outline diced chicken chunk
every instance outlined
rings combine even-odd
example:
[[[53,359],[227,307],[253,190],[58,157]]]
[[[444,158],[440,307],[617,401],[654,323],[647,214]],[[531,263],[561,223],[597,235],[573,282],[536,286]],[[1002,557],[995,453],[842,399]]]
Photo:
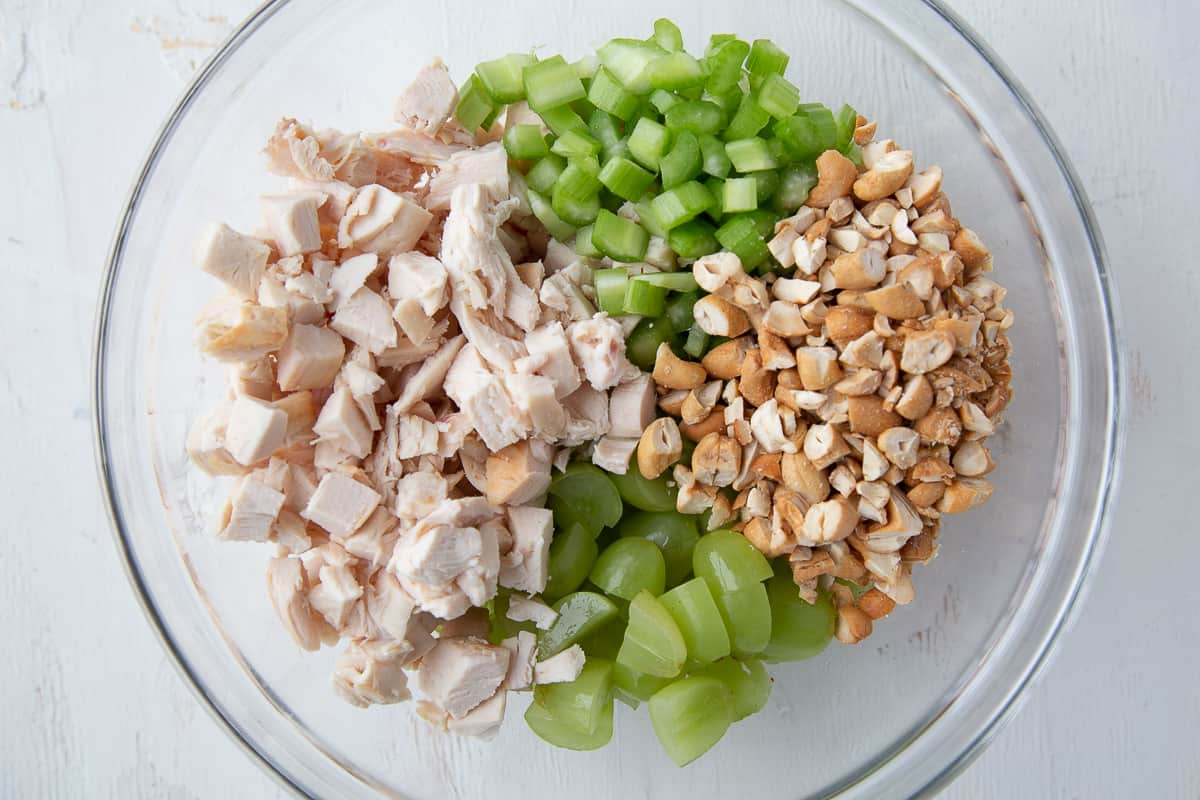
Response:
[[[524,437],[528,429],[501,379],[492,373],[472,343],[460,350],[445,377],[444,391],[467,416],[490,450],[498,451]]]
[[[332,268],[328,283],[334,310],[338,308],[356,292],[365,286],[366,282],[379,268],[379,256],[374,253],[363,253],[344,260]]]
[[[404,660],[399,651],[387,643],[365,642],[353,642],[338,657],[335,663],[333,681],[334,688],[343,699],[356,706],[365,707],[375,704],[391,704],[410,699],[406,674],[403,669]]]
[[[610,426],[610,435],[618,437],[640,437],[646,428],[655,419],[657,398],[652,376],[640,372],[636,377],[617,386],[611,391],[609,404]]]
[[[325,388],[330,385],[341,367],[345,354],[345,345],[341,335],[328,328],[298,323],[292,327],[287,339],[278,353],[276,375],[280,390],[291,391]]]
[[[397,417],[398,437],[397,457],[401,459],[413,458],[423,455],[437,453],[439,433],[436,424],[415,415],[408,414]]]
[[[417,674],[417,686],[425,697],[455,719],[461,719],[495,693],[506,677],[510,655],[508,650],[473,637],[452,637],[439,640],[435,647],[422,658]]]
[[[557,612],[539,600],[514,593],[510,598],[507,614],[508,619],[517,622],[532,621],[539,630],[548,630],[554,623],[558,616]]]
[[[508,156],[501,142],[494,142],[481,147],[459,151],[440,164],[438,172],[431,178],[429,194],[426,199],[426,207],[433,211],[446,210],[451,207],[453,193],[458,187],[478,183],[496,200],[503,200],[509,196]]]
[[[581,384],[579,370],[572,357],[570,348],[563,325],[557,321],[553,321],[530,332],[524,339],[529,355],[515,363],[518,371],[541,375],[550,379],[554,384],[556,397],[560,399],[572,394]]]
[[[309,590],[308,597],[309,603],[313,610],[321,614],[334,629],[339,631],[345,626],[352,608],[363,594],[363,590],[355,578],[349,566],[344,564],[326,564],[319,569],[319,582]]]
[[[268,307],[244,303],[231,304],[224,301],[220,301],[204,310],[196,323],[194,339],[197,346],[203,353],[223,362],[252,361],[277,350],[286,340],[288,333],[288,313],[286,309]]]
[[[598,439],[609,432],[611,423],[609,416],[609,398],[607,393],[595,389],[588,385],[583,385],[562,401],[568,413],[568,424],[564,436],[560,438],[560,444],[569,447]]]
[[[618,384],[623,377],[632,373],[634,369],[625,356],[625,342],[619,322],[603,314],[598,314],[591,319],[572,323],[567,332],[573,354],[592,387],[601,391],[609,389]]]
[[[360,188],[339,223],[338,246],[344,248],[355,247],[362,250],[387,255],[392,253],[412,250],[432,220],[432,214],[414,202],[378,184],[372,184]]]
[[[342,450],[359,458],[364,458],[370,453],[373,440],[373,434],[359,406],[349,389],[342,388],[335,391],[324,404],[313,428],[313,433],[317,435],[321,441],[332,443]]]
[[[563,432],[567,423],[567,415],[561,403],[556,397],[554,384],[548,377],[519,373],[510,373],[505,375],[505,386],[523,418],[527,419],[533,435],[548,441],[556,440]]]
[[[278,515],[283,508],[285,497],[283,493],[269,486],[252,475],[247,475],[239,481],[230,499],[228,520],[219,534],[222,539],[233,541],[245,541],[264,542],[268,541]]]
[[[401,94],[396,101],[395,120],[415,132],[431,136],[437,133],[453,112],[458,100],[457,90],[444,64],[436,59],[419,71],[413,81]]]
[[[398,337],[390,306],[380,295],[367,288],[360,288],[339,305],[330,323],[331,328],[376,356],[397,345]]]
[[[283,446],[288,424],[287,414],[269,403],[247,396],[239,396],[231,402],[224,438],[225,448],[236,462],[248,466],[264,461],[276,450]]]
[[[263,276],[270,251],[269,246],[260,240],[237,232],[222,223],[213,223],[206,228],[198,245],[196,259],[201,269],[217,278],[244,299],[253,299]]]
[[[317,524],[336,537],[348,537],[365,522],[381,501],[379,493],[340,472],[330,472],[324,476],[301,514],[305,518]]]
[[[483,741],[491,741],[497,736],[504,720],[507,694],[505,689],[499,688],[493,696],[478,705],[460,719],[449,717],[446,722],[447,731],[456,735],[477,738]]]
[[[281,195],[260,196],[265,224],[281,255],[291,256],[320,250],[322,245],[317,214],[317,210],[326,200],[324,195],[313,193],[293,193]]]
[[[459,335],[448,340],[438,348],[434,354],[423,361],[415,373],[405,382],[400,395],[393,405],[397,412],[406,412],[416,403],[424,400],[441,390],[448,371],[465,342],[465,337]]]
[[[522,691],[531,687],[533,680],[533,673],[536,651],[537,638],[534,634],[527,631],[519,631],[517,635],[501,641],[501,645],[510,651],[510,659],[508,671],[503,685],[505,689],[513,691]]]
[[[210,475],[238,475],[246,472],[247,468],[236,461],[225,447],[225,437],[229,416],[229,404],[223,404],[211,412],[196,419],[189,431],[187,442],[187,450],[193,462]]]
[[[312,612],[307,600],[305,572],[301,561],[297,558],[277,557],[269,560],[266,572],[268,593],[278,616],[285,628],[299,646],[305,650],[312,651],[319,649],[328,631],[327,625]]]
[[[548,509],[526,506],[512,506],[507,509],[508,529],[512,538],[512,548],[501,558],[500,583],[507,587],[532,593],[539,593],[545,589],[548,573],[549,549],[553,533],[553,515]]]
[[[395,254],[390,260],[388,266],[388,293],[395,300],[410,299],[416,302],[423,313],[430,317],[446,305],[448,299],[447,290],[447,271],[443,264],[436,258],[417,252]]]
[[[525,504],[532,501],[545,493],[551,481],[550,469],[553,452],[550,446],[542,442],[523,440],[508,446],[492,454],[486,461],[487,479],[487,497],[489,502],[496,506]]]
[[[548,659],[536,663],[534,669],[534,683],[540,685],[573,681],[579,677],[587,657],[582,649],[577,643]]]
[[[639,444],[639,439],[617,437],[610,434],[603,437],[597,442],[593,451],[592,463],[609,472],[616,474],[625,474],[629,468],[629,464]]]
[[[286,118],[280,121],[269,141],[265,151],[268,157],[268,168],[277,175],[292,176],[315,181],[332,181],[335,177],[335,169],[321,154],[321,145],[316,135],[306,126],[299,123],[294,119]]]

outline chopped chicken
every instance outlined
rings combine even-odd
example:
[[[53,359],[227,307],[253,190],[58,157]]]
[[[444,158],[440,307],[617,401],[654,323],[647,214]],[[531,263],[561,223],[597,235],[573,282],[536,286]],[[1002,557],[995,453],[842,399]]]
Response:
[[[439,434],[436,424],[413,414],[407,414],[397,417],[398,431],[397,436],[398,442],[397,457],[404,459],[414,458],[426,454],[435,454],[438,449],[438,442]]]
[[[233,541],[245,541],[264,542],[269,540],[276,519],[283,507],[285,498],[283,493],[269,486],[252,475],[244,476],[238,483],[230,499],[228,520],[219,534],[222,539]]]
[[[584,651],[579,645],[575,644],[550,658],[536,663],[534,669],[534,683],[540,685],[574,681],[582,671],[586,658]]]
[[[339,304],[330,323],[331,328],[376,356],[397,345],[398,337],[390,306],[382,296],[365,287],[358,290]]]
[[[336,265],[331,271],[328,284],[334,310],[339,307],[357,291],[365,286],[367,281],[379,269],[379,256],[374,253],[363,253],[347,259]]]
[[[368,642],[353,642],[338,656],[335,662],[333,681],[334,688],[343,699],[356,706],[365,707],[374,704],[391,704],[410,699],[407,676],[404,669],[403,653],[392,643]]]
[[[554,623],[558,616],[557,612],[539,600],[531,597],[525,597],[519,594],[515,594],[510,597],[507,618],[515,622],[532,621],[539,630],[548,630]]]
[[[396,531],[398,520],[382,505],[377,507],[363,524],[348,537],[334,537],[348,553],[366,562],[372,569],[384,566],[390,557],[392,548],[398,535]]]
[[[481,147],[463,150],[455,153],[448,159],[440,164],[437,173],[430,179],[430,190],[426,200],[426,207],[434,211],[444,211],[451,208],[453,194],[458,187],[474,184],[479,185],[493,197],[498,200],[508,197],[509,187],[508,156],[501,142],[494,142]]]
[[[556,396],[555,385],[549,378],[543,376],[518,373],[505,374],[505,386],[521,416],[528,421],[532,434],[547,441],[554,441],[564,432],[567,422],[567,415],[561,403]]]
[[[386,255],[413,249],[432,221],[432,214],[414,202],[378,184],[360,187],[339,223],[338,234],[338,246],[344,248],[352,248]]]
[[[381,497],[378,492],[339,472],[328,472],[322,479],[300,515],[322,527],[332,535],[344,538],[349,536],[364,523],[379,504]]]
[[[419,71],[411,84],[404,90],[396,101],[395,120],[415,132],[431,136],[435,135],[450,117],[458,101],[458,93],[445,65],[437,58]]]
[[[284,309],[292,323],[319,324],[325,320],[325,309],[323,305],[298,292],[293,291],[270,275],[264,275],[259,286],[257,298],[260,305],[264,307]],[[311,274],[301,273],[311,279]]]
[[[444,476],[433,472],[413,472],[401,478],[396,485],[396,495],[394,509],[397,516],[406,520],[415,520],[426,517],[449,495],[450,483]]]
[[[512,548],[502,557],[499,580],[501,585],[526,592],[538,593],[544,590],[548,576],[549,549],[553,533],[553,514],[547,509],[530,506],[511,506],[507,509],[508,529],[512,538]]]
[[[196,260],[201,269],[217,278],[242,298],[251,299],[255,297],[271,251],[269,246],[260,240],[237,232],[222,223],[215,223],[206,228],[198,246]]]
[[[653,379],[650,375],[640,372],[637,376],[618,385],[611,391],[609,400],[610,434],[616,437],[640,437],[656,416],[657,396]]]
[[[319,582],[309,590],[308,597],[309,603],[313,610],[321,614],[334,629],[341,630],[345,625],[350,611],[363,594],[363,590],[354,576],[350,567],[344,564],[326,564],[319,569]]]
[[[268,168],[278,175],[298,177],[314,181],[331,181],[335,179],[335,169],[321,154],[321,145],[317,137],[310,129],[293,119],[285,118],[278,123],[265,151],[268,157]]]
[[[196,419],[189,431],[187,442],[187,450],[192,461],[211,475],[239,475],[246,472],[247,468],[235,460],[225,447],[225,438],[230,409],[228,404],[223,404],[211,412]]]
[[[539,291],[539,299],[542,305],[559,313],[569,322],[578,322],[591,319],[596,313],[595,307],[580,287],[564,271],[552,275],[545,279]]]
[[[550,471],[553,450],[551,446],[540,441],[522,440],[489,455],[486,464],[486,495],[489,502],[496,506],[512,505],[516,506],[528,503],[543,495],[549,487],[551,478]]]
[[[207,355],[224,362],[252,361],[279,349],[286,340],[288,333],[288,314],[286,309],[254,305],[247,303],[229,303],[225,298],[204,310],[196,323],[194,340],[198,348]]]
[[[281,622],[297,644],[305,650],[316,651],[330,635],[328,625],[312,611],[307,601],[305,572],[300,558],[277,557],[270,560],[267,567],[267,583],[269,596]]]
[[[448,340],[433,354],[421,363],[420,367],[406,380],[402,392],[393,405],[398,412],[408,411],[415,403],[425,400],[442,388],[447,373],[465,342],[465,337],[459,335]]]
[[[247,396],[239,396],[230,403],[224,438],[225,449],[237,463],[248,466],[264,461],[284,444],[288,422],[287,414],[269,403]]]
[[[396,578],[386,570],[381,570],[376,573],[366,591],[366,606],[368,614],[378,631],[389,640],[402,645],[409,651],[411,661],[420,658],[436,643],[431,634],[436,621],[417,609],[416,603],[402,588]]]
[[[447,272],[445,266],[436,258],[417,252],[395,254],[388,262],[388,293],[395,300],[413,300],[424,314],[431,317],[446,305],[448,300],[447,289]]]
[[[506,648],[490,645],[484,640],[472,637],[451,637],[439,640],[432,650],[423,657],[417,672],[417,687],[426,698],[455,719],[460,719],[494,694],[506,677],[510,655]]]
[[[458,720],[449,716],[446,722],[446,731],[461,736],[469,736],[485,741],[491,741],[497,736],[502,725],[506,710],[507,693],[502,687],[490,698],[481,703]]]
[[[370,452],[373,439],[372,432],[358,405],[349,389],[341,388],[334,392],[325,403],[312,429],[320,441],[332,443],[342,450],[362,459]]]
[[[284,391],[293,391],[309,389],[320,389],[330,385],[340,369],[345,355],[345,345],[341,335],[332,329],[305,324],[297,324],[292,327],[287,339],[278,352],[276,374],[279,388]]]
[[[518,411],[501,378],[492,373],[472,343],[461,348],[445,377],[443,390],[467,416],[490,450],[497,451],[525,437],[529,429]]]
[[[601,312],[589,320],[573,322],[567,330],[572,351],[588,381],[594,389],[602,391],[617,385],[623,377],[636,373],[636,368],[631,365],[625,355],[625,342],[620,323]]]
[[[284,256],[292,256],[320,250],[322,245],[317,214],[317,209],[327,200],[324,195],[313,193],[291,193],[282,195],[269,195],[260,197],[265,224],[280,254]]]
[[[554,383],[556,398],[562,399],[574,392],[581,384],[579,369],[574,362],[564,328],[559,321],[551,321],[527,334],[525,342],[529,355],[517,361],[515,365],[518,371],[545,376]]]
[[[622,438],[610,434],[603,437],[596,443],[592,456],[592,462],[606,471],[616,474],[626,474],[629,464],[639,444],[639,438]]]
[[[531,688],[533,681],[533,674],[536,652],[537,638],[534,634],[527,631],[519,631],[516,636],[502,640],[500,644],[511,652],[508,670],[503,684],[504,688],[513,691],[521,691]]]
[[[568,416],[567,428],[559,443],[570,448],[599,439],[611,430],[608,393],[594,389],[589,385],[583,385],[563,400]]]

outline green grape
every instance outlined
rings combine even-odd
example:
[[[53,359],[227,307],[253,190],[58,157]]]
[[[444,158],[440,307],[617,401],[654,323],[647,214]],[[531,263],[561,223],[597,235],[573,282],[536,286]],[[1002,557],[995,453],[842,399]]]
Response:
[[[602,720],[605,709],[611,710],[613,686],[613,663],[607,660],[598,658],[588,658],[580,674],[574,681],[541,685],[534,688],[534,703],[539,705],[564,725],[580,733],[591,734],[597,730]]]
[[[644,511],[629,514],[622,520],[618,532],[622,538],[637,537],[646,539],[657,545],[663,553],[666,567],[666,586],[674,586],[686,579],[692,569],[693,550],[699,538],[694,518],[671,512],[652,512]]]
[[[657,692],[671,683],[673,679],[649,675],[634,670],[618,661],[614,666],[614,683],[617,688],[636,700],[641,701],[647,701]]]
[[[754,659],[745,661],[729,658],[724,658],[691,673],[717,678],[731,691],[735,721],[743,719],[760,710],[765,706],[771,691],[772,679],[762,662]]]
[[[597,557],[599,549],[594,535],[580,524],[574,523],[565,530],[554,534],[549,551],[548,578],[543,594],[544,599],[552,602],[576,590],[586,579]]]
[[[700,539],[693,552],[693,565],[696,575],[706,578],[711,589],[739,590],[761,582],[772,576],[771,564],[742,534],[728,530],[718,530],[710,533]]]
[[[601,553],[591,571],[589,578],[594,584],[607,593],[631,601],[640,591],[645,590],[656,596],[663,593],[665,585],[665,561],[659,548],[648,540],[639,538],[626,538],[616,540]]]
[[[648,705],[652,725],[661,744],[668,755],[678,766],[684,766],[706,752],[717,743],[734,720],[733,701],[728,688],[718,679],[704,676],[683,678],[662,689],[651,698]]]
[[[760,583],[754,583],[743,589],[725,591],[717,588],[709,580],[709,586],[730,636],[732,653],[735,657],[742,658],[762,652],[771,639],[771,608],[764,585]]]
[[[629,623],[616,661],[633,670],[649,675],[669,678],[678,675],[687,656],[686,645],[678,627],[669,613],[648,591],[642,591],[632,600],[629,611]]]
[[[627,621],[621,617],[621,609],[617,608],[619,614],[579,641],[588,658],[597,657],[612,660],[616,658],[623,640]]]
[[[670,485],[673,481],[669,471],[652,480],[643,477],[634,462],[624,475],[611,474],[610,478],[624,501],[638,509],[655,512],[675,511],[677,488]]]
[[[658,599],[671,615],[677,624],[686,644],[689,658],[698,663],[705,664],[727,656],[730,651],[730,640],[719,610],[705,581],[701,578],[694,578],[661,595]]]
[[[551,712],[535,701],[527,709],[524,716],[526,723],[535,734],[545,741],[555,746],[576,751],[589,751],[598,749],[606,745],[612,739],[613,725],[613,707],[611,702],[601,709],[601,713],[595,730],[591,733],[582,733],[557,719]]]
[[[546,659],[577,643],[600,628],[609,621],[617,617],[618,610],[609,599],[598,593],[579,591],[567,595],[552,606],[559,615],[550,629],[540,633],[538,650],[540,659]]]
[[[548,506],[554,513],[556,527],[565,528],[574,523],[578,523],[595,535],[605,527],[614,525],[621,518],[623,507],[620,496],[605,472],[592,464],[582,463],[571,463],[565,471],[555,476],[550,485]]]
[[[489,615],[489,628],[488,639],[493,644],[498,644],[504,639],[516,636],[519,631],[524,631],[536,633],[536,627],[532,621],[516,622],[508,618],[507,614],[509,605],[510,590],[501,587],[494,598],[485,605]]]
[[[772,621],[770,642],[762,652],[763,659],[769,663],[797,661],[813,657],[823,651],[833,636],[836,623],[836,610],[828,591],[818,591],[817,601],[811,604],[801,598],[783,559],[779,559],[775,569],[775,574],[766,584]]]

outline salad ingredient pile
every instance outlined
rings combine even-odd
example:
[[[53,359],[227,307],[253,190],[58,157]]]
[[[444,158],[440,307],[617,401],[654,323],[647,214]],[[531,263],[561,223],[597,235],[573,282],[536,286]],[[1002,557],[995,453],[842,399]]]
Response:
[[[359,706],[417,699],[418,714],[445,731],[488,739],[499,732],[510,692],[533,691],[524,720],[539,737],[564,748],[594,750],[612,739],[615,698],[635,708],[644,702],[665,752],[682,766],[709,750],[733,723],[764,707],[772,684],[764,663],[804,660],[822,651],[831,638],[858,643],[882,617],[914,598],[911,567],[935,557],[941,515],[970,510],[990,497],[993,463],[984,441],[996,428],[1011,395],[1005,290],[988,277],[992,257],[977,235],[953,216],[938,167],[924,168],[851,108],[803,102],[784,74],[790,58],[770,41],[713,35],[703,57],[688,55],[675,25],[659,19],[651,39],[614,39],[580,62],[520,53],[481,63],[459,88],[439,61],[423,68],[396,104],[396,131],[350,135],[283,119],[266,145],[268,167],[288,180],[286,192],[262,197],[262,227],[254,236],[213,224],[202,239],[198,260],[227,290],[196,322],[197,347],[228,366],[229,396],[191,430],[188,453],[208,473],[237,478],[219,527],[222,539],[273,544],[267,588],[281,620],[298,645],[310,651],[346,640],[332,680],[342,697]]]

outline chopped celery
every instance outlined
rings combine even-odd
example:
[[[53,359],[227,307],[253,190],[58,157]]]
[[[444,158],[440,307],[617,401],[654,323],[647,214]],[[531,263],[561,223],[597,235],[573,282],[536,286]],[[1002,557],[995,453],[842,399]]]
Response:
[[[647,704],[653,728],[664,750],[677,765],[682,767],[704,754],[720,740],[734,720],[732,696],[727,687],[719,679],[703,676],[680,679],[656,693]]]
[[[553,237],[562,241],[567,241],[574,235],[576,227],[561,219],[553,208],[552,203],[546,199],[544,195],[531,189],[527,195],[533,213]]]
[[[569,130],[559,136],[551,147],[552,152],[565,158],[595,156],[599,153],[601,147],[600,142],[588,133],[573,130]]]
[[[763,206],[774,196],[780,185],[780,177],[777,170],[760,170],[752,172],[746,175],[755,181],[756,187],[756,197],[758,205]],[[773,227],[777,217],[773,214],[771,219],[772,230],[768,232],[766,239],[773,235]]]
[[[680,256],[684,258],[697,258],[717,251],[721,248],[715,237],[715,228],[710,224],[702,220],[693,220],[673,228],[669,233],[667,239],[669,246]]]
[[[665,306],[667,289],[642,281],[631,281],[626,284],[626,290],[623,302],[623,313],[632,314],[649,317],[657,317],[661,315]]]
[[[510,54],[501,58],[481,63],[476,68],[475,74],[484,90],[488,93],[495,103],[501,105],[517,102],[525,98],[525,91],[523,81],[523,70],[537,59],[532,54]]]
[[[653,368],[659,344],[672,341],[676,331],[663,319],[647,319],[640,320],[626,340],[626,356],[635,366],[647,371]],[[625,476],[610,475],[610,478],[621,478]],[[674,500],[670,508],[674,508]]]
[[[582,197],[577,196],[565,186],[561,176],[552,193],[551,204],[554,213],[560,220],[571,225],[580,226],[594,223],[600,210],[599,195],[598,191]],[[567,169],[570,170],[573,165],[569,164]],[[568,172],[564,171],[564,177]]]
[[[651,93],[649,99],[650,103],[661,114],[665,114],[668,109],[682,100],[679,96],[671,92],[661,89],[657,89]]]
[[[655,43],[632,39],[613,39],[600,47],[597,52],[601,62],[627,90],[636,95],[644,95],[649,93],[651,89],[646,68],[653,60],[667,52]]]
[[[745,95],[735,114],[726,128],[722,133],[722,138],[726,141],[732,141],[752,137],[759,133],[771,120],[770,114],[760,107],[751,95]]]
[[[747,216],[737,216],[726,221],[717,229],[715,236],[718,242],[726,249],[736,254],[742,262],[744,270],[751,270],[766,260],[770,254],[763,238],[758,232],[754,219]]]
[[[653,171],[657,171],[662,157],[667,152],[670,140],[670,133],[664,126],[648,117],[642,117],[638,120],[628,138],[627,145],[633,158],[643,166]]]
[[[635,209],[639,219],[639,224],[652,235],[665,238],[668,234],[653,206],[654,195],[648,193],[636,204]]]
[[[619,538],[613,542],[600,554],[589,575],[591,582],[608,594],[632,601],[643,589],[656,596],[663,593],[665,585],[665,563],[661,551],[652,543],[642,538]]]
[[[780,75],[772,73],[766,76],[760,84],[756,93],[756,101],[761,108],[766,111],[773,117],[781,119],[793,115],[799,104],[800,93],[798,88]]]
[[[556,526],[562,528],[576,521],[595,535],[605,527],[613,527],[622,517],[622,504],[620,495],[606,473],[598,467],[584,463],[571,463],[565,471],[554,476],[550,484],[548,506],[553,511]]]
[[[645,283],[675,292],[692,292],[698,289],[698,284],[691,272],[681,271],[682,272],[654,273],[646,273],[632,277],[633,282]]]
[[[672,131],[686,130],[696,134],[716,134],[725,122],[725,115],[720,106],[710,101],[698,100],[686,100],[671,106],[664,115],[665,126]]]
[[[593,272],[593,279],[597,300],[600,310],[615,316],[624,313],[623,306],[628,278],[628,271],[624,268],[614,268],[610,269],[598,269]]]
[[[552,626],[539,634],[538,651],[539,659],[546,659],[569,647],[617,616],[618,610],[611,600],[598,593],[585,591],[577,591],[567,595],[552,605],[558,615]]]
[[[673,147],[660,161],[661,182],[664,189],[669,189],[691,180],[699,175],[703,164],[699,142],[695,134],[688,131],[681,131],[676,135]]]
[[[808,103],[799,105],[798,113],[803,113],[808,120],[813,124],[822,151],[829,149],[836,149],[838,141],[837,123],[832,111],[820,103]]]
[[[680,90],[703,84],[705,77],[704,70],[700,62],[686,52],[673,52],[659,56],[647,64],[646,76],[651,86],[656,89],[673,90]]]
[[[592,165],[580,160],[570,160],[555,184],[555,191],[561,190],[571,197],[579,199],[586,199],[594,196],[600,191],[601,183],[596,172],[592,170]]]
[[[629,610],[629,622],[616,662],[633,671],[653,676],[669,678],[678,675],[687,656],[687,647],[678,627],[671,615],[650,591],[643,589],[632,599]]]
[[[649,234],[637,224],[616,215],[606,209],[600,209],[593,228],[592,237],[593,244],[602,252],[615,260],[625,262],[638,262],[644,257],[649,239]]]
[[[725,178],[731,170],[732,165],[725,151],[724,143],[716,137],[710,134],[699,136],[699,142],[703,159],[702,170],[709,175],[721,178]]]
[[[623,537],[637,536],[652,541],[662,550],[666,564],[668,586],[672,587],[686,579],[692,570],[692,552],[699,538],[694,517],[681,515],[673,511],[657,512],[642,511],[624,516],[618,529],[619,535]]]
[[[742,65],[751,48],[746,42],[732,37],[710,48],[705,58],[709,73],[707,87],[710,92],[722,92],[737,86],[742,74]]]
[[[612,193],[628,201],[635,202],[644,195],[654,181],[654,175],[629,159],[621,156],[610,158],[599,173],[599,181]]]
[[[587,124],[580,115],[567,106],[561,106],[556,108],[544,110],[538,112],[545,124],[557,135],[562,135],[568,131],[573,131],[585,134],[590,133]]]
[[[545,600],[552,602],[578,589],[586,579],[598,555],[598,547],[595,540],[596,535],[577,523],[573,523],[564,530],[560,530],[553,536],[549,551],[548,572],[549,577],[542,595]]]
[[[714,197],[703,185],[693,180],[659,194],[651,203],[651,207],[659,222],[665,229],[669,230],[694,218],[714,204]]]
[[[789,166],[780,172],[780,185],[774,197],[774,208],[783,215],[788,216],[795,212],[805,201],[809,193],[817,181],[817,174],[814,166],[803,164]]]
[[[523,72],[523,82],[528,105],[536,111],[540,111],[566,105],[587,96],[581,81],[574,68],[559,55],[524,66]]]
[[[556,155],[549,154],[538,161],[526,174],[525,178],[529,189],[542,193],[548,193],[552,188],[566,167],[566,160]]]
[[[588,99],[595,107],[623,120],[630,120],[637,111],[639,103],[637,96],[628,91],[613,75],[607,68],[600,67],[591,80],[588,90]]]
[[[689,659],[702,664],[711,662],[728,655],[730,651],[730,642],[720,613],[706,582],[701,578],[694,578],[659,596],[659,600],[672,616],[677,624],[686,644]]]
[[[778,162],[769,150],[766,140],[758,137],[750,137],[745,139],[727,140],[725,149],[734,169],[739,172],[750,172],[767,169],[773,169],[778,166]]]
[[[599,258],[603,255],[591,242],[592,225],[588,225],[577,229],[574,246],[576,253],[582,256],[590,258]]]
[[[668,18],[660,18],[655,21],[653,26],[654,32],[653,37],[656,43],[666,51],[683,51],[682,35],[677,25]]]
[[[485,121],[496,113],[498,106],[488,94],[476,77],[472,75],[463,84],[459,91],[459,100],[455,110],[455,116],[466,130],[473,131],[484,126]]]
[[[764,77],[773,73],[782,75],[786,71],[790,58],[784,51],[768,39],[757,39],[753,43],[746,61],[746,67],[752,76]]]
[[[685,353],[695,359],[700,359],[707,351],[710,341],[710,335],[697,325],[694,324],[689,330],[683,348]]]
[[[591,136],[600,143],[602,150],[606,155],[621,146],[621,133],[618,129],[618,121],[614,116],[601,109],[597,108],[589,115],[588,126]]]
[[[758,207],[757,188],[757,181],[752,177],[728,178],[724,183],[722,197],[722,208],[725,213],[735,213],[753,210]]]
[[[519,124],[508,129],[505,133],[503,139],[504,147],[510,158],[522,160],[529,160],[540,159],[550,152],[544,135],[540,126],[533,124]]]

